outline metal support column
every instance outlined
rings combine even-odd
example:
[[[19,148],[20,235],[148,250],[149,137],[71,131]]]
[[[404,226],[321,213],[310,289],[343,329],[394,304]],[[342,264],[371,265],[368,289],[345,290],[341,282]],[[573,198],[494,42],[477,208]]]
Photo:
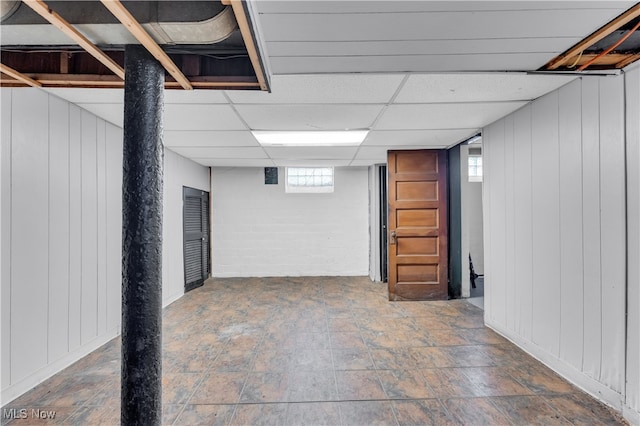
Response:
[[[164,82],[164,69],[143,46],[127,45],[125,51],[125,67],[123,173],[123,272],[122,295],[122,346],[121,421],[123,425],[160,425],[162,413],[161,396],[161,374],[162,245],[163,169],[162,118]]]

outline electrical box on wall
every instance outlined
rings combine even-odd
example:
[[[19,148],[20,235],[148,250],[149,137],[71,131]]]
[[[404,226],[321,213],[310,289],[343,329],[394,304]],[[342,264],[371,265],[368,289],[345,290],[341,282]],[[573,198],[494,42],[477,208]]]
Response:
[[[276,167],[266,167],[264,168],[265,180],[265,184],[268,185],[277,185],[278,183],[278,168]]]

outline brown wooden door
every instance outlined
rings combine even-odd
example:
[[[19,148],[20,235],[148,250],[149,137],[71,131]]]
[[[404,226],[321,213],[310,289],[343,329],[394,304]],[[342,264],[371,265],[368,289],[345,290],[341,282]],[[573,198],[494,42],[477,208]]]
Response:
[[[446,299],[448,295],[447,199],[446,150],[416,150],[414,151],[388,151],[388,190],[389,212],[388,240],[389,274],[388,280],[389,300],[429,300]]]

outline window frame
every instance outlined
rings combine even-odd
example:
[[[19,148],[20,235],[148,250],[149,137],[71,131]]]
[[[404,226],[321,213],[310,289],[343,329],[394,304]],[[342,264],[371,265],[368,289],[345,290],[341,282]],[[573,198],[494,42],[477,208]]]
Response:
[[[321,167],[297,166],[293,166],[289,167],[285,167],[285,193],[333,193],[335,185],[335,171],[334,167],[329,167],[325,166]],[[290,185],[290,170],[318,170],[320,169],[326,169],[330,170],[331,181],[330,185]],[[304,176],[299,174],[298,173],[297,177]],[[319,178],[324,177],[321,174]]]

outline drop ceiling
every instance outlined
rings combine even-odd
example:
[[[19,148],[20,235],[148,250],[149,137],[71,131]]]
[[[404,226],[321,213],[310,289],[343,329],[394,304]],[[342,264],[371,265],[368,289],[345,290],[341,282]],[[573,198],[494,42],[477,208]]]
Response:
[[[205,166],[239,167],[306,165],[363,166],[385,162],[387,149],[447,148],[475,135],[482,127],[578,77],[564,74],[545,75],[527,73],[538,69],[635,4],[628,1],[445,1],[276,1],[261,0],[249,3],[249,10],[256,27],[256,40],[270,80],[271,92],[231,90],[166,90],[165,95],[164,144],[172,150]],[[250,130],[342,130],[347,129],[371,129],[361,147],[260,147]],[[119,126],[123,121],[122,89],[74,89],[46,88],[49,92],[68,100]]]

